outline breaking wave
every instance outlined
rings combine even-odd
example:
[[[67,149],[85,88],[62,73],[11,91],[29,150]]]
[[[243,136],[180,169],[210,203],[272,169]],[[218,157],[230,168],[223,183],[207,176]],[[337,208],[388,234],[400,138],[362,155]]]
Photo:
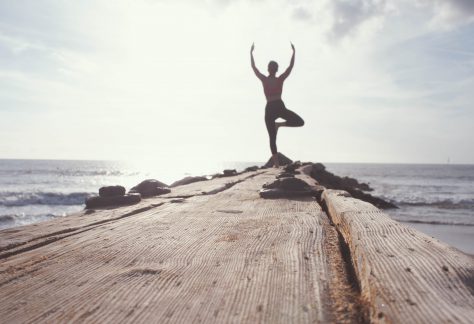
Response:
[[[474,224],[472,223],[461,222],[453,221],[443,221],[429,220],[425,220],[405,219],[400,219],[399,221],[406,223],[422,224],[439,225],[448,225],[467,226],[474,226]]]
[[[62,205],[67,206],[78,205],[82,205],[87,197],[91,195],[91,193],[85,192],[76,192],[65,194],[66,193],[48,192],[0,192],[0,206],[13,207],[32,205]]]
[[[463,199],[459,200],[445,199],[444,200],[432,201],[393,201],[398,206],[405,206],[420,207],[424,206],[445,209],[474,209],[474,199]]]

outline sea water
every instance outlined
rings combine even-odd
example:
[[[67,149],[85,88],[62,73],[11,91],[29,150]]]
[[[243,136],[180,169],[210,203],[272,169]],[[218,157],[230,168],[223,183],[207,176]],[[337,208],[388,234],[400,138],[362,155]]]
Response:
[[[326,163],[327,170],[341,176],[347,176],[355,178],[362,182],[369,183],[374,190],[371,194],[394,203],[399,209],[389,210],[388,213],[397,220],[409,223],[419,223],[449,225],[474,226],[474,165],[455,165],[451,164],[443,165],[421,164],[370,164]]]
[[[0,159],[0,229],[29,224],[53,218],[66,216],[84,209],[84,204],[86,197],[97,194],[100,187],[110,185],[122,185],[128,190],[143,180],[148,179],[157,179],[167,184],[188,176],[213,174],[221,171],[226,168],[235,167],[235,163],[224,162],[211,164],[182,162],[152,161],[138,162],[104,161],[41,160],[16,160]],[[253,164],[249,163],[238,163],[237,166],[242,169]]]
[[[354,177],[360,181],[369,183],[374,190],[370,193],[392,202],[400,208],[385,210],[392,218],[449,244],[467,253],[474,255],[474,165],[461,165],[447,164],[443,165],[425,164],[339,164],[327,163],[327,170],[338,175]]]
[[[249,162],[196,163],[159,161],[143,163],[136,163],[113,161],[72,161],[50,160],[0,160],[0,229],[24,225],[58,217],[63,217],[83,209],[85,198],[90,195],[96,194],[101,186],[121,184],[128,189],[145,179],[154,178],[169,184],[186,176],[212,174],[221,171],[225,168],[234,168],[241,170],[250,165],[259,165],[263,163]],[[372,194],[394,203],[401,208],[387,211],[392,218],[415,226],[432,225],[456,227],[459,234],[466,230],[468,235],[474,231],[474,165],[368,164],[340,163],[325,163],[327,169],[337,175],[354,177],[360,181],[369,183],[374,190]],[[451,241],[453,245],[458,243]]]

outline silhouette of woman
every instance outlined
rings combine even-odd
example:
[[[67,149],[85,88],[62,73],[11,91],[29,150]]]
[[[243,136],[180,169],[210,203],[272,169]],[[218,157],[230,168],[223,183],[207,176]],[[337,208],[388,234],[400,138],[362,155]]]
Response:
[[[291,72],[294,65],[295,57],[295,46],[291,43],[292,50],[293,52],[289,66],[284,73],[277,77],[278,65],[276,61],[270,61],[268,65],[268,76],[264,75],[256,68],[253,53],[255,47],[252,43],[251,50],[251,66],[257,77],[261,80],[267,101],[265,109],[265,121],[270,140],[270,145],[274,167],[279,167],[278,153],[276,143],[277,132],[279,127],[300,127],[304,125],[304,122],[302,118],[292,111],[287,109],[281,98],[282,91],[284,82]],[[286,120],[283,122],[276,122],[277,117]]]

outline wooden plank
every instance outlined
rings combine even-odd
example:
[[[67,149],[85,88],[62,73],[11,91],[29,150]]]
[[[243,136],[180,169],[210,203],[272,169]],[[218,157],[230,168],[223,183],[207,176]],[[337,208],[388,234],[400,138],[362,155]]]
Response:
[[[214,195],[201,195],[190,197],[181,203],[169,203],[92,227],[86,231],[78,231],[67,237],[0,259],[0,318],[6,322],[131,322],[135,323],[160,322],[197,322],[296,323],[325,322],[334,318],[328,297],[335,295],[329,286],[332,277],[328,272],[326,228],[331,228],[326,216],[312,198],[265,200],[258,198],[258,191],[263,183],[272,179],[277,171],[272,170],[250,178]]]
[[[23,249],[27,249],[31,246],[40,245],[50,240],[59,238],[70,235],[78,231],[88,230],[93,227],[121,218],[130,216],[148,209],[155,208],[166,203],[175,203],[180,201],[175,198],[212,194],[226,189],[244,180],[256,176],[263,171],[257,171],[255,172],[243,173],[232,177],[218,178],[212,180],[189,184],[173,188],[171,193],[157,197],[153,197],[144,199],[139,203],[134,205],[118,208],[115,206],[108,208],[89,211],[85,210],[69,216],[39,223],[2,230],[0,230],[0,259],[6,255],[9,255],[17,250]]]
[[[474,262],[473,258],[433,238],[395,221],[371,204],[352,198],[347,192],[334,190],[324,190],[323,201],[331,218],[349,246],[353,263],[360,283],[362,296],[369,302],[371,322],[378,323],[472,323],[474,318]]]

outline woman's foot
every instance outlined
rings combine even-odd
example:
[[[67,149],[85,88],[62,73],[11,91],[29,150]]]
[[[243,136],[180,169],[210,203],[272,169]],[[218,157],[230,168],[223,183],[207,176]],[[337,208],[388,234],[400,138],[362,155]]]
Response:
[[[286,122],[275,122],[275,129],[277,133],[279,131],[277,130],[281,127],[286,126]]]

